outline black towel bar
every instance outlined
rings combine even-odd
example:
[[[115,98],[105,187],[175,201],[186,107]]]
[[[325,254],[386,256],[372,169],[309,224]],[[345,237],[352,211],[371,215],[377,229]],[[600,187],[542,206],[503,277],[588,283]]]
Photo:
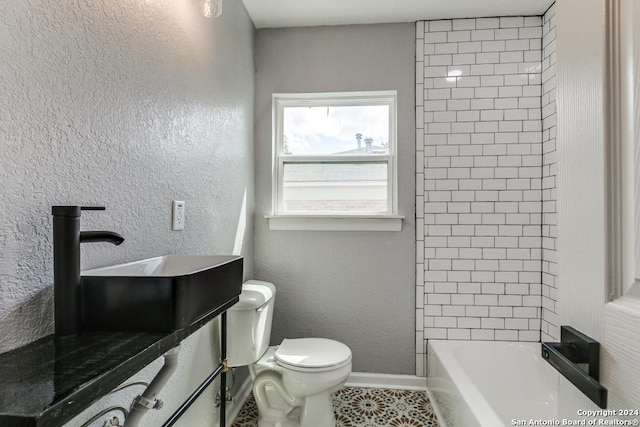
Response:
[[[602,409],[607,407],[607,390],[599,382],[600,346],[598,342],[569,326],[561,326],[561,343],[542,343],[542,357],[546,360],[581,391]],[[587,370],[582,369],[578,364],[587,364]]]

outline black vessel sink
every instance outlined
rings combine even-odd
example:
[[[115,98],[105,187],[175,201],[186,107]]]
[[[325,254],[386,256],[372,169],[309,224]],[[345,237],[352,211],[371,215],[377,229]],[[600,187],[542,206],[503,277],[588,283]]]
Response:
[[[242,284],[243,259],[239,256],[185,255],[173,255],[153,258],[130,263],[84,271],[81,276],[82,330],[108,331],[170,332],[185,328],[204,316],[218,309],[231,307],[238,299]]]

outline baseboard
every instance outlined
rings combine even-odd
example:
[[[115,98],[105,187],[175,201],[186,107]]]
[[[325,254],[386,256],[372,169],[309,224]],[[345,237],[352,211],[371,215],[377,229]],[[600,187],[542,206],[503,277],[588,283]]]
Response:
[[[252,390],[252,386],[251,377],[247,376],[244,381],[235,394],[235,398],[233,402],[227,405],[226,410],[226,427],[230,427],[233,422],[237,416]]]
[[[426,390],[426,378],[410,375],[399,375],[375,373],[365,373],[353,372],[347,380],[346,386],[357,387],[387,388],[394,389],[421,390]]]

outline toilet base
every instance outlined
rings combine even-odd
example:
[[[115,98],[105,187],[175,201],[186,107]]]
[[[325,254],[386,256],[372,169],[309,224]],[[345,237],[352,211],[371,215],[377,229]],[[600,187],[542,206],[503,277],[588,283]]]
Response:
[[[290,419],[274,421],[275,420],[270,420],[258,419],[258,427],[300,427],[300,423],[295,420]]]
[[[331,395],[323,393],[318,395],[307,397],[301,407],[297,408],[285,418],[271,419],[265,418],[259,413],[258,427],[336,427],[336,419],[333,410],[333,405]]]
[[[336,427],[336,422],[331,395],[326,393],[316,395],[307,397],[304,405],[303,405],[300,417],[300,427]]]
[[[333,405],[332,396],[346,381],[351,371],[351,361],[334,369],[314,372],[289,370],[277,364],[274,357],[277,345],[269,348],[258,362],[249,366],[249,369],[253,383],[252,387],[255,401],[258,408],[258,427],[336,427],[336,421]]]

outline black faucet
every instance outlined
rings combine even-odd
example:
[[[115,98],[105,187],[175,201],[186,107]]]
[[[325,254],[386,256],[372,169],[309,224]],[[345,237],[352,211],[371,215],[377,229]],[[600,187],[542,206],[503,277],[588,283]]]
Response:
[[[80,292],[80,243],[89,242],[108,242],[118,245],[125,240],[120,234],[108,231],[80,231],[80,222],[81,210],[105,210],[105,207],[57,206],[52,206],[53,224],[54,258],[54,293],[55,333],[56,339],[66,339],[76,337],[80,332],[81,297]]]

